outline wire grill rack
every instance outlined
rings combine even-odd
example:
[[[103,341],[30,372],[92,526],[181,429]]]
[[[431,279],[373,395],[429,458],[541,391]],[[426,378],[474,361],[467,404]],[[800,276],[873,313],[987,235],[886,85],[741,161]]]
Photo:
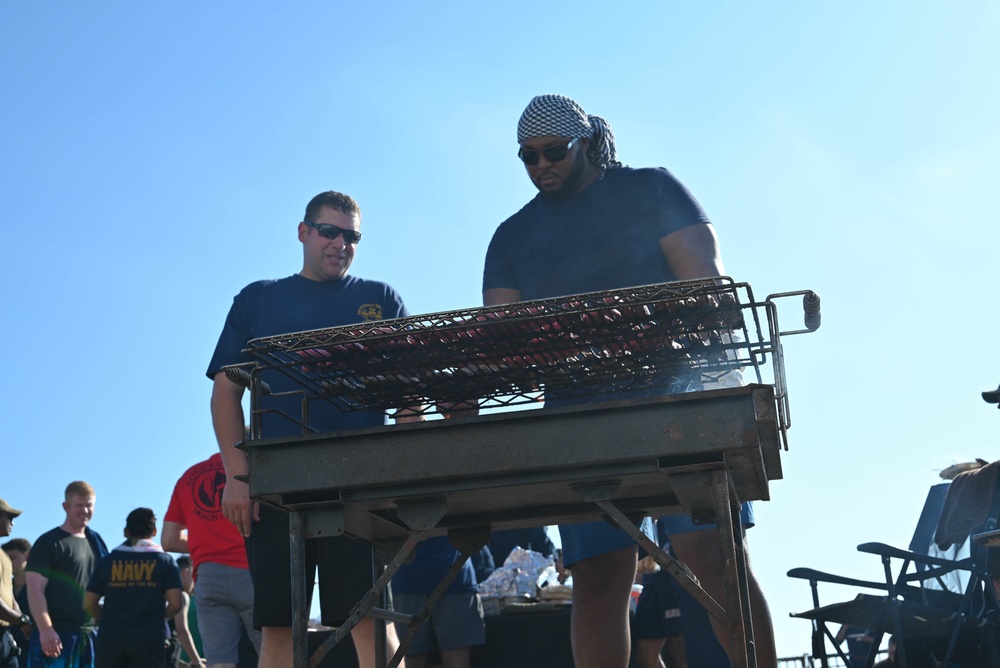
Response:
[[[457,404],[487,409],[538,402],[541,391],[550,399],[625,398],[710,388],[713,383],[733,383],[734,374],[742,374],[749,382],[774,382],[783,422],[788,422],[779,335],[807,332],[819,327],[818,298],[809,290],[775,296],[803,295],[807,329],[779,334],[773,300],[755,301],[750,286],[725,278],[675,282],[500,305],[420,315],[268,337],[249,341],[247,351],[256,362],[226,369],[231,379],[246,378],[270,369],[284,374],[303,388],[310,400],[322,399],[345,411],[409,409],[422,413],[443,412]],[[810,297],[815,301],[814,323],[810,323]]]

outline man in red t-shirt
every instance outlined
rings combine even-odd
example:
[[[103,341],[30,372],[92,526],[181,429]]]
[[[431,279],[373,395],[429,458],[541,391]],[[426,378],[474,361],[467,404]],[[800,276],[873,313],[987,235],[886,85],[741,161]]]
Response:
[[[178,553],[190,553],[196,582],[195,595],[199,630],[202,638],[206,665],[221,668],[237,668],[241,630],[245,629],[258,652],[260,648],[260,632],[253,628],[253,587],[249,572],[244,540],[237,529],[222,513],[222,498],[226,477],[221,455],[217,453],[190,468],[177,481],[163,524],[162,545],[165,550]]]

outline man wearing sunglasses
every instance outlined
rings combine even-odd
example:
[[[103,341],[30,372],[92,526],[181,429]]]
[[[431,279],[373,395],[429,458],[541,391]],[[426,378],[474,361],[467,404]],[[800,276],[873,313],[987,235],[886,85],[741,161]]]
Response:
[[[246,454],[232,446],[244,439],[243,387],[228,381],[221,367],[251,361],[243,351],[254,338],[405,316],[409,314],[396,290],[384,283],[348,275],[360,238],[361,213],[357,203],[347,195],[330,190],[316,196],[308,203],[303,220],[297,226],[297,237],[303,248],[302,271],[286,278],[254,282],[242,290],[234,300],[206,375],[214,381],[211,404],[213,422],[226,474],[221,510],[247,540],[248,559],[254,586],[254,625],[262,629],[260,668],[285,668],[292,664],[291,602],[288,515],[250,500],[247,485],[234,477],[248,473]],[[322,623],[338,627],[372,586],[372,545],[363,541],[340,536],[307,541],[307,573],[318,567]],[[279,372],[266,371],[262,379],[272,389],[265,401],[262,431],[265,437],[300,435],[301,427],[281,415],[301,416],[301,395],[273,396],[298,390],[299,386]],[[310,403],[309,425],[321,432],[385,425],[386,415],[381,412],[342,412],[326,402]],[[368,616],[351,632],[361,668],[374,667],[375,628]],[[387,627],[387,650],[391,656],[398,644],[391,624]]]
[[[631,169],[617,160],[614,136],[608,123],[599,117],[586,114],[577,102],[558,94],[534,97],[517,123],[518,156],[539,192],[532,200],[498,227],[487,251],[483,284],[484,304],[493,305],[679,280],[721,276],[723,268],[717,237],[708,217],[682,184],[665,169]],[[628,599],[636,569],[637,549],[627,534],[604,523],[560,526],[564,562],[573,574],[572,643],[576,668],[626,667],[629,655]],[[694,526],[686,516],[661,517],[675,551],[715,600],[725,600],[719,541],[715,525]],[[759,667],[776,666],[772,625],[767,605],[753,572],[749,571],[752,618]],[[713,620],[714,631],[724,648],[729,646],[727,630]],[[751,508],[746,504],[741,515],[745,526],[752,526]]]

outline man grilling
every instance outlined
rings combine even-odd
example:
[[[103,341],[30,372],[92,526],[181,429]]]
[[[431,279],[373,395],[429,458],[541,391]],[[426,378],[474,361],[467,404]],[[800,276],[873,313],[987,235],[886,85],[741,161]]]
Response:
[[[618,161],[611,126],[600,117],[587,115],[577,102],[560,95],[544,95],[533,98],[520,118],[517,131],[518,154],[539,194],[497,228],[486,255],[483,291],[486,306],[672,281],[722,276],[723,266],[715,230],[700,206],[679,181],[664,168],[628,168]],[[637,549],[631,537],[603,522],[560,526],[564,561],[574,577],[571,637],[576,668],[625,668],[629,658],[628,600],[636,569]],[[723,569],[716,525],[694,525],[687,516],[662,517],[677,556],[689,566],[712,598],[723,601]],[[753,572],[748,569],[752,621],[758,666],[776,666],[773,631],[767,605]],[[713,619],[713,629],[724,647],[729,647],[726,629]],[[753,526],[752,509],[745,503],[741,515],[745,526]]]
[[[213,384],[211,407],[213,422],[227,478],[222,497],[222,512],[248,540],[248,559],[254,586],[254,625],[263,629],[259,668],[284,668],[292,664],[293,648],[288,515],[250,500],[248,486],[234,477],[248,473],[247,456],[232,446],[243,439],[245,419],[241,403],[245,388],[230,381],[221,368],[253,359],[243,352],[249,339],[409,315],[398,292],[385,283],[359,278],[348,273],[360,239],[361,212],[356,200],[342,193],[329,190],[314,197],[306,207],[304,219],[297,226],[297,236],[303,250],[303,269],[290,277],[254,282],[235,297],[207,373]],[[339,627],[372,585],[372,547],[368,543],[345,536],[330,536],[306,541],[308,574],[318,569],[322,622]],[[295,383],[276,372],[263,377],[273,391],[263,423],[263,433],[269,437],[300,434],[300,427],[279,414],[296,415],[301,399],[296,396],[275,396],[296,388]],[[341,412],[330,406],[317,406],[310,414],[310,425],[322,432],[385,425],[386,415],[381,412]],[[368,615],[351,632],[361,668],[374,668],[375,625]],[[391,655],[398,645],[392,625],[387,627],[387,652]]]

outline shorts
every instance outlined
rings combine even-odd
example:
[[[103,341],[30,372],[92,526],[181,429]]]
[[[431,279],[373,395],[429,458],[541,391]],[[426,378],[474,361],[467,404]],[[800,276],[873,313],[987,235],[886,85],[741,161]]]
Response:
[[[95,648],[95,668],[167,668],[167,650],[164,626],[148,628],[142,625],[132,629],[117,626],[113,631],[103,628],[99,630]]]
[[[668,536],[718,528],[716,523],[695,524],[689,516],[682,514],[663,516],[659,518],[660,525]],[[744,530],[753,527],[755,522],[752,502],[742,502],[741,507],[740,518]]]
[[[254,628],[253,612],[254,608],[254,590],[249,571],[245,569],[211,562],[204,562],[198,565],[197,578],[194,594],[198,613],[198,629],[201,636],[204,656],[208,664],[238,664],[242,629],[245,629],[256,650],[260,651],[261,633]]]
[[[681,635],[683,631],[680,609],[676,594],[677,585],[672,576],[664,569],[656,572],[644,575],[642,581],[643,589],[638,601],[632,627],[638,639],[657,639]]]
[[[254,604],[253,619],[255,627],[292,627],[291,572],[289,542],[289,514],[261,504],[260,509],[261,521],[253,525],[251,537],[247,541],[248,559],[254,587]],[[336,627],[342,624],[356,605],[373,586],[373,550],[369,542],[344,536],[305,540],[307,578],[318,569],[321,621],[324,625]]]
[[[564,566],[570,568],[579,561],[617,551],[624,548],[636,546],[636,541],[624,531],[604,521],[561,525],[559,527],[562,545]],[[652,520],[644,517],[640,529],[655,542]]]
[[[443,651],[480,645],[484,645],[486,641],[484,615],[481,598],[477,592],[462,592],[443,596],[434,607],[431,615],[414,633],[412,640],[406,649],[406,655],[426,654],[434,650]],[[409,614],[416,614],[428,599],[426,595],[409,594],[393,596],[394,607],[397,611]],[[401,641],[407,636],[407,626],[396,623],[396,629]]]
[[[61,655],[55,658],[44,657],[38,631],[34,629],[30,639],[28,655],[28,668],[94,668],[96,631],[92,630],[73,632],[58,632],[63,648]]]

